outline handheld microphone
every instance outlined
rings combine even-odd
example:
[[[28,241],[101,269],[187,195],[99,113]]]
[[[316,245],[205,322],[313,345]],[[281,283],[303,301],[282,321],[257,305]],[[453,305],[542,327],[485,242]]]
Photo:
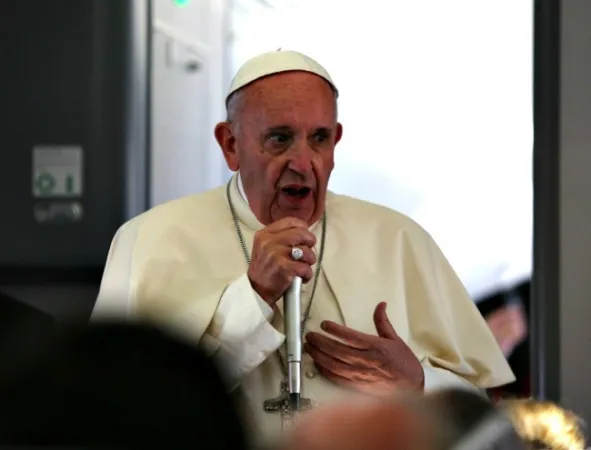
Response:
[[[289,403],[290,411],[298,411],[300,407],[301,371],[302,349],[301,310],[301,296],[302,278],[295,277],[290,286],[284,295],[284,326],[286,337],[286,361],[288,373],[289,399]]]

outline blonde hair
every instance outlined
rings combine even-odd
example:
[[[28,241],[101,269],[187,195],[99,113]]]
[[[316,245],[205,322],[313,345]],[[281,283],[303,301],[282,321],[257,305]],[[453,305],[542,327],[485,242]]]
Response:
[[[532,399],[511,399],[499,402],[499,406],[506,411],[520,437],[534,448],[538,446],[550,450],[584,450],[586,445],[582,429],[582,421],[572,412],[564,409],[554,403]]]

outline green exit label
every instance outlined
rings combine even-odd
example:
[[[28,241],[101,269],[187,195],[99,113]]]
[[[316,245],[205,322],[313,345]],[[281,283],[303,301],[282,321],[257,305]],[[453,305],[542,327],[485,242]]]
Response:
[[[36,186],[38,191],[43,195],[51,195],[53,192],[56,185],[56,180],[51,174],[47,173],[43,173],[38,176],[36,182]]]
[[[190,0],[174,0],[174,4],[179,7],[183,7],[187,6],[190,2]]]
[[[74,179],[72,175],[68,175],[66,178],[65,183],[66,193],[68,194],[72,194],[74,191]]]
[[[34,192],[37,196],[48,197],[71,196],[81,194],[79,187],[77,186],[78,180],[73,174],[43,172],[38,175],[34,181]]]
[[[32,153],[32,180],[33,196],[37,198],[75,197],[82,195],[83,179],[83,159],[82,148],[77,146],[34,146]]]

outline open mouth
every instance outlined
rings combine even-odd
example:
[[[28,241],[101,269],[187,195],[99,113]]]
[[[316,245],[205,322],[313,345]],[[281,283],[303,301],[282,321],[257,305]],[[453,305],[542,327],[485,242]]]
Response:
[[[299,186],[289,186],[281,189],[283,193],[293,198],[298,198],[302,199],[306,197],[311,193],[311,189],[307,187]]]

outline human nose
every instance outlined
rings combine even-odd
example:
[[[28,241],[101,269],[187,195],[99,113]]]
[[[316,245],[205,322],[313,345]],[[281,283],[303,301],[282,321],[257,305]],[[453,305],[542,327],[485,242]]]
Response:
[[[292,147],[288,155],[289,159],[288,168],[298,173],[304,174],[312,170],[313,150],[306,144],[303,143],[299,145]]]

